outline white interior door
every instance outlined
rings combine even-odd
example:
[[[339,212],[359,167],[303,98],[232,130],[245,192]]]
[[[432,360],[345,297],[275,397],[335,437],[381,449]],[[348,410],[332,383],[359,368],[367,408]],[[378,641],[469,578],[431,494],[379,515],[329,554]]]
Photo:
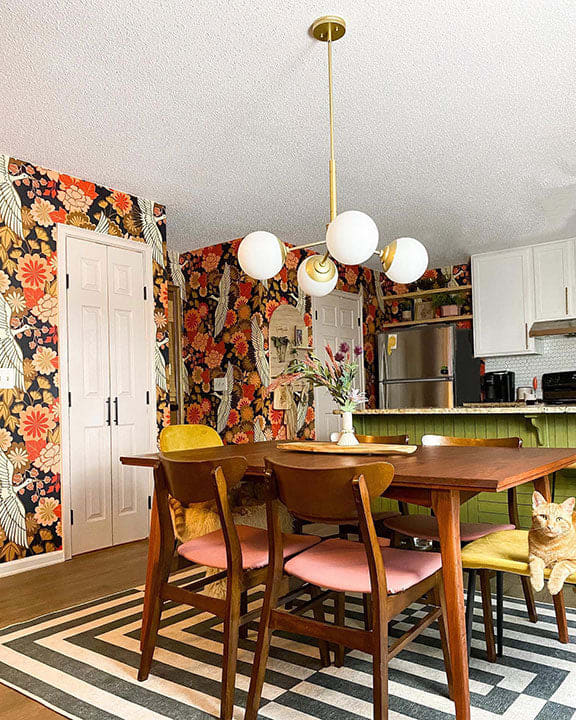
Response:
[[[326,296],[319,298],[313,298],[313,340],[317,356],[324,361],[328,358],[324,347],[329,344],[335,353],[342,342],[347,342],[353,350],[355,345],[363,347],[362,320],[362,298],[360,294],[340,292],[333,292]],[[338,407],[325,388],[315,388],[314,394],[315,408],[315,432],[317,440],[329,440],[331,433],[340,430],[340,418],[332,412]],[[363,362],[360,358],[360,370],[356,383],[357,388],[364,390],[364,381]]]
[[[73,553],[80,553],[112,545],[111,454],[111,434],[108,419],[107,403],[110,395],[107,277],[107,248],[103,245],[75,238],[69,245],[67,256],[67,269],[69,288],[67,298],[69,353],[69,369],[68,378],[69,396],[71,507],[73,515],[72,534]]]
[[[121,465],[119,461],[120,456],[134,454],[142,450],[148,435],[148,422],[147,383],[142,380],[148,377],[147,359],[148,355],[144,295],[144,256],[139,252],[113,247],[108,247],[108,286],[110,341],[110,392],[112,408],[111,430],[113,545],[147,537],[148,531],[148,488],[139,469]]]

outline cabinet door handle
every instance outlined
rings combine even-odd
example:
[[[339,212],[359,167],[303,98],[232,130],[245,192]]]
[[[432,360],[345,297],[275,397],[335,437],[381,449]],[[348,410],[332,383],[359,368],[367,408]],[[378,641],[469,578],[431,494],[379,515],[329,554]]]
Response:
[[[569,306],[568,308],[569,302],[568,291],[568,287],[565,287],[565,305],[566,315],[570,314],[569,313]]]
[[[528,326],[527,322],[526,324],[525,322],[525,348],[528,349],[529,345]]]
[[[111,422],[111,399],[112,398],[108,397],[105,402],[107,407],[107,416],[106,423],[109,427],[110,426]]]
[[[115,424],[118,425],[118,397],[115,397],[114,400],[114,411],[115,415],[114,420]]]

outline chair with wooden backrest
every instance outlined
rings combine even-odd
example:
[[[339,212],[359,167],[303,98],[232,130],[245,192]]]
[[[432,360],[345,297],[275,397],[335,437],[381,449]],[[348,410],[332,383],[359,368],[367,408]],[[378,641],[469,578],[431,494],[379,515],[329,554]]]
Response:
[[[439,543],[438,523],[432,515],[414,514],[383,521],[385,525],[393,531],[411,538],[420,538]],[[465,544],[499,531],[514,530],[519,524],[516,488],[508,490],[508,510],[510,522],[501,524],[485,523],[461,523],[461,542]],[[422,446],[453,446],[522,448],[522,439],[517,437],[501,438],[462,438],[429,434],[422,437]],[[476,580],[476,572],[470,572],[468,578],[467,607],[468,643],[469,651],[471,646],[471,630],[474,607],[474,596]],[[524,578],[522,585],[530,620],[536,623],[537,617],[535,603],[530,583]],[[484,608],[491,607],[490,572],[480,572],[482,600]],[[491,640],[493,632],[489,623],[486,627],[487,658],[494,662],[496,658],[496,650]],[[485,622],[491,623],[492,615],[485,611]],[[501,578],[497,575],[497,583],[501,583]]]
[[[225,458],[206,461],[177,461],[162,454],[160,465],[154,472],[156,498],[160,531],[160,546],[157,563],[147,581],[146,602],[150,604],[142,630],[142,651],[138,680],[145,680],[149,676],[163,605],[168,601],[189,605],[223,618],[223,648],[221,714],[222,720],[231,720],[234,704],[234,688],[239,627],[254,619],[251,613],[241,615],[241,593],[262,583],[266,577],[268,558],[268,539],[266,530],[234,524],[227,493],[240,482],[246,471],[245,458]],[[183,588],[169,582],[175,539],[169,504],[170,496],[187,506],[193,503],[212,503],[220,516],[221,529],[179,545],[178,553],[189,562],[220,570],[217,574],[198,580]],[[283,539],[285,557],[289,557],[319,542],[320,537],[287,535]],[[198,592],[207,585],[226,578],[226,599],[209,597]]]
[[[393,511],[380,509],[380,505],[379,498],[375,498],[372,507],[372,513],[375,523],[378,535],[380,536],[389,534],[381,522],[388,518],[407,513],[407,506],[403,503],[399,503],[399,507],[400,513]],[[360,443],[392,444],[401,445],[406,445],[409,441],[408,435],[402,434],[393,436],[355,435]],[[346,539],[349,533],[358,533],[358,527],[353,525],[341,525],[339,528],[339,536]],[[295,520],[295,527],[296,531],[301,531],[305,523],[299,520]]]
[[[394,471],[389,463],[375,463],[352,468],[306,467],[302,464],[288,465],[268,461],[271,487],[267,508],[270,549],[270,563],[246,710],[245,720],[257,720],[271,637],[275,630],[300,634],[363,651],[373,656],[373,696],[375,720],[388,718],[388,662],[433,621],[439,620],[447,673],[450,678],[448,654],[443,620],[444,614],[440,554],[388,548],[386,540],[377,537],[370,509],[370,501],[381,495],[391,482]],[[325,589],[315,600],[323,602],[331,593],[359,592],[371,594],[373,610],[370,630],[345,627],[344,617],[336,615],[334,625],[300,616],[306,605],[291,613],[276,609],[281,582],[286,575]],[[280,503],[291,513],[307,522],[337,525],[350,523],[361,526],[362,543],[333,537],[324,541],[284,563],[279,518]],[[388,622],[410,604],[428,594],[435,608],[389,647],[388,642]]]

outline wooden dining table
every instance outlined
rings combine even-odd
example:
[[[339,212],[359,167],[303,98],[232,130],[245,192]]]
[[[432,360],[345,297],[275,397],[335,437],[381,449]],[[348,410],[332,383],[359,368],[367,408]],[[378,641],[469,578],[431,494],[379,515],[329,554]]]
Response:
[[[470,703],[460,530],[460,505],[481,492],[500,492],[530,482],[546,497],[550,498],[549,475],[576,462],[576,449],[476,447],[419,447],[414,454],[398,456],[366,455],[328,455],[293,452],[276,448],[276,441],[175,452],[168,455],[183,460],[210,460],[234,456],[244,457],[248,463],[247,476],[262,477],[266,458],[298,467],[357,467],[363,464],[386,461],[392,463],[395,469],[394,479],[386,492],[385,497],[433,509],[438,522],[447,610],[447,628],[453,680],[456,720],[470,720]],[[152,507],[147,579],[158,561],[159,543],[159,526],[155,500]],[[126,465],[157,468],[161,460],[158,453],[122,457],[121,462]],[[563,598],[559,594],[555,603],[561,638],[563,621],[565,641],[567,636]],[[145,593],[143,624],[148,605]]]

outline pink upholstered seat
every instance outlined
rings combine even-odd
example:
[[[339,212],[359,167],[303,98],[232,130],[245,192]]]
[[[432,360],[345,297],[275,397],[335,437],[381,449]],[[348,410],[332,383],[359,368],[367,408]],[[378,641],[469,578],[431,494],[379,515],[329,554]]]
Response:
[[[218,530],[191,540],[178,546],[178,553],[191,562],[218,569],[227,569],[227,563],[225,542],[222,530]],[[268,536],[266,530],[238,524],[236,527],[242,550],[242,567],[246,570],[264,567],[269,563]],[[320,542],[321,538],[317,536],[284,534],[284,557],[288,558]]]
[[[365,547],[363,543],[340,539],[329,539],[290,559],[285,565],[285,573],[324,588],[345,592],[371,593],[371,585]],[[384,564],[389,595],[406,590],[434,573],[441,568],[441,554],[395,549],[387,547],[387,539],[379,538]]]
[[[404,535],[415,538],[420,538],[432,541],[439,541],[439,536],[437,519],[432,516],[421,514],[414,514],[385,519],[382,523],[390,529]],[[512,530],[516,527],[512,524],[468,523],[461,523],[461,542],[470,542],[486,536],[494,532],[505,530]]]

